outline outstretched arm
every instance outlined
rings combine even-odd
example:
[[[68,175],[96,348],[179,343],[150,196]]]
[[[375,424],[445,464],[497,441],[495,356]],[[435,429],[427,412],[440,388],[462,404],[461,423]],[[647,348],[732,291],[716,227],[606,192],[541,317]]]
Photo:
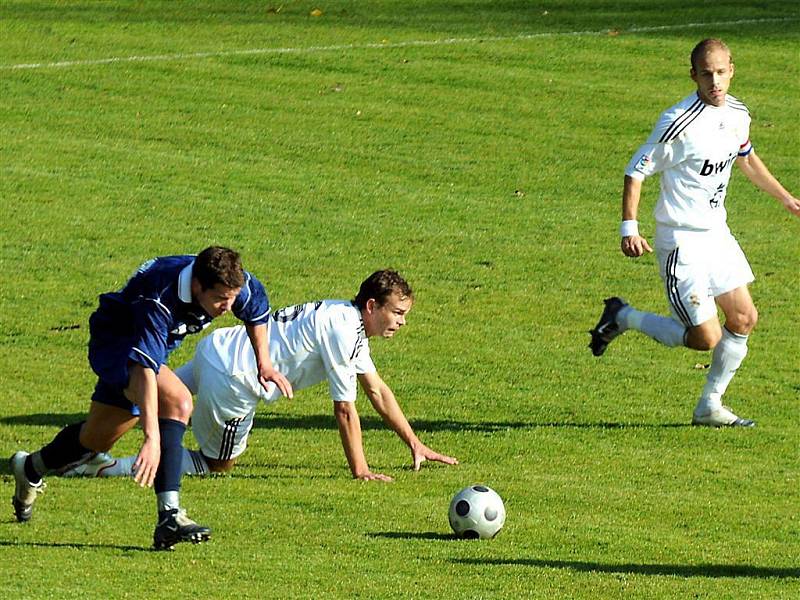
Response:
[[[345,455],[352,474],[354,478],[369,481],[373,480],[392,481],[391,477],[370,471],[363,449],[360,419],[353,402],[334,402],[334,412],[339,430]]]
[[[800,201],[786,190],[780,183],[771,173],[755,151],[751,151],[748,155],[739,157],[736,162],[741,169],[752,183],[781,202],[787,210],[796,216],[800,217]]]
[[[377,373],[368,373],[357,376],[361,385],[376,411],[380,414],[385,423],[394,430],[397,435],[402,439],[411,450],[413,467],[415,471],[419,470],[422,463],[427,460],[432,460],[452,465],[459,463],[455,458],[437,453],[423,444],[416,435],[407,420],[392,391]]]

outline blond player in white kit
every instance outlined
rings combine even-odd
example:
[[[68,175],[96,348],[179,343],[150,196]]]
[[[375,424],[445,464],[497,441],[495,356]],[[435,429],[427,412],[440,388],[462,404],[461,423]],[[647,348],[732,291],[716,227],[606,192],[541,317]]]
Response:
[[[627,257],[638,257],[653,250],[638,229],[637,215],[643,180],[656,173],[660,173],[660,193],[655,210],[656,231],[655,246],[672,318],[639,311],[618,297],[607,298],[601,318],[591,333],[590,348],[595,356],[601,356],[610,342],[629,328],[640,331],[668,347],[685,346],[699,351],[714,350],[706,383],[693,413],[692,424],[710,426],[754,426],[753,420],[740,418],[721,402],[724,392],[747,353],[747,339],[756,324],[758,315],[747,286],[755,279],[747,260],[727,225],[724,201],[734,162],[754,185],[779,200],[793,214],[800,217],[800,202],[777,181],[757,155],[750,141],[750,116],[745,104],[727,93],[735,70],[729,49],[720,39],[705,39],[692,51],[690,74],[698,90],[663,113],[646,143],[637,151],[626,168],[622,203],[621,250]],[[719,322],[717,307],[725,314],[724,326]]]
[[[361,284],[359,292],[353,301],[326,300],[287,307],[272,314],[268,324],[270,358],[274,367],[288,379],[295,391],[327,381],[345,455],[353,477],[362,480],[392,481],[390,476],[370,471],[363,449],[360,421],[355,405],[358,382],[383,420],[411,450],[413,468],[417,471],[426,459],[456,465],[457,459],[434,452],[420,441],[409,424],[392,391],[378,374],[370,355],[368,338],[375,336],[390,338],[404,325],[413,303],[413,293],[407,282],[394,270],[382,270],[374,273]],[[191,428],[200,448],[199,452],[184,449],[183,473],[194,474],[229,471],[245,448],[259,401],[270,403],[281,397],[281,391],[272,383],[265,389],[259,382],[255,356],[243,326],[215,330],[198,345],[193,360],[174,371],[196,397]],[[101,453],[92,461],[62,474],[66,476],[131,476],[134,456],[115,459]]]

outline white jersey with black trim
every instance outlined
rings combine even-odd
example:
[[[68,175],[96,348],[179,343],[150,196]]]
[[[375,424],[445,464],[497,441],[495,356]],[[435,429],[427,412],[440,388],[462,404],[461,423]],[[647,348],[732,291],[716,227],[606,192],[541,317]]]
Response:
[[[285,376],[296,391],[314,385],[327,379],[331,396],[334,401],[355,401],[357,392],[357,374],[371,373],[375,372],[360,310],[349,301],[325,300],[283,308],[273,313],[269,321],[269,352],[274,368]],[[202,340],[197,349],[212,366],[244,383],[257,396],[270,403],[280,397],[280,390],[271,382],[267,393],[259,383],[255,354],[244,326],[217,329]]]
[[[704,103],[695,92],[667,110],[662,114],[649,138],[634,155],[625,170],[625,174],[640,181],[653,174],[660,173],[660,195],[654,212],[657,226],[656,244],[673,246],[699,232],[710,233],[729,233],[724,202],[733,164],[738,156],[745,156],[753,150],[749,139],[750,117],[747,107],[733,96],[727,94],[725,104],[718,107]]]

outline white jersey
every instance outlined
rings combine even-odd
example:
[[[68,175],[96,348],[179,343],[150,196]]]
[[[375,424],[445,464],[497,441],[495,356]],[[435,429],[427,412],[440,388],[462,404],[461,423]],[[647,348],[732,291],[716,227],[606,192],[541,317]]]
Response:
[[[646,143],[637,151],[626,168],[625,174],[640,181],[655,173],[661,173],[660,194],[655,210],[656,244],[672,247],[701,233],[729,234],[724,203],[733,163],[740,156],[745,156],[753,150],[749,140],[750,116],[745,104],[727,94],[725,104],[719,107],[705,104],[695,92],[663,113]]]
[[[356,374],[376,373],[359,309],[349,301],[325,300],[283,308],[272,314],[268,324],[270,357],[274,367],[288,379],[296,391],[314,385],[327,379],[333,401],[355,401],[357,392]],[[199,343],[197,351],[209,365],[240,382],[257,398],[270,402],[280,397],[280,390],[271,382],[269,393],[259,384],[255,354],[244,326],[216,329]]]

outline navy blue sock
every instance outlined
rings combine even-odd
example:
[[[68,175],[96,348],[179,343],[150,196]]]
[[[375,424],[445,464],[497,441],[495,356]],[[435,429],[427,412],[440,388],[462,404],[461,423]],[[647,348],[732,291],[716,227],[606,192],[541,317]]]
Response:
[[[41,466],[36,464],[36,453],[29,455],[25,462],[25,470],[27,478],[33,483],[37,482],[46,472],[61,468],[72,463],[80,462],[93,453],[93,451],[82,446],[79,440],[80,432],[83,422],[66,426],[60,431],[53,440],[39,451]],[[45,471],[41,470],[42,465]]]
[[[182,440],[187,426],[180,421],[160,418],[158,421],[161,439],[161,454],[159,467],[157,471],[154,483],[155,494],[172,491],[179,491],[182,472],[183,451]]]

